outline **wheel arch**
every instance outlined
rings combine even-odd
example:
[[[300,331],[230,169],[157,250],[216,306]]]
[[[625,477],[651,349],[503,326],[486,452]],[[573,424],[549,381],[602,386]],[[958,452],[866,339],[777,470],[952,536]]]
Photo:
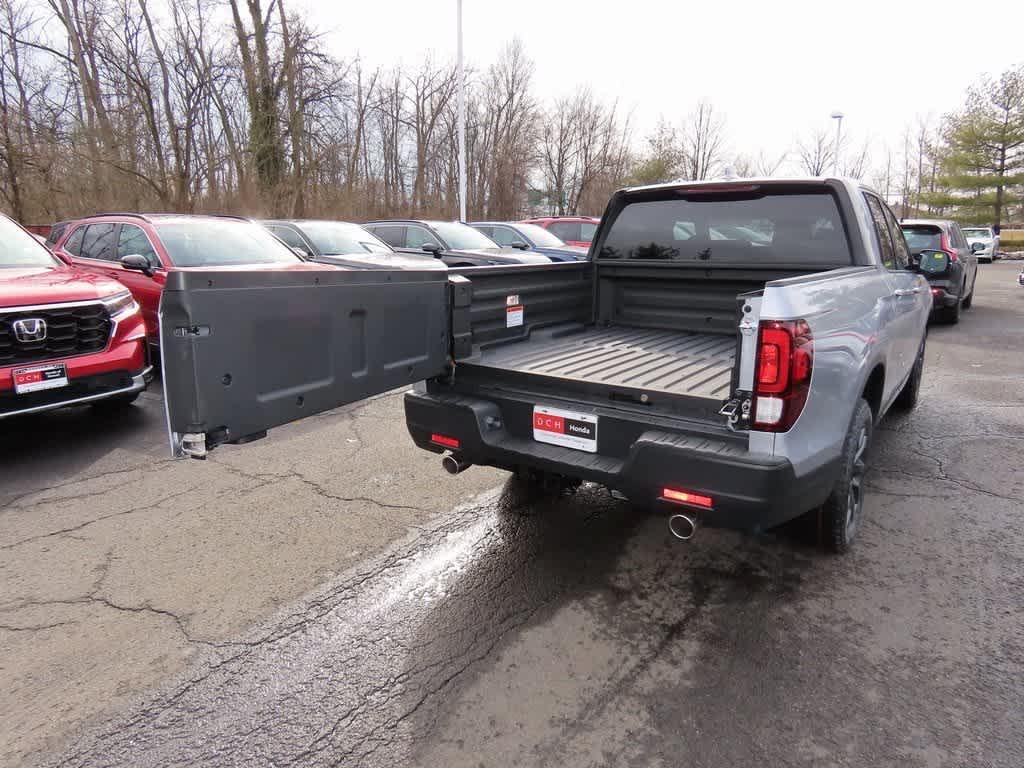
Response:
[[[885,378],[885,366],[881,361],[874,365],[866,379],[863,387],[861,391],[861,397],[867,401],[872,411],[874,421],[877,422],[881,417],[881,410],[884,396]]]

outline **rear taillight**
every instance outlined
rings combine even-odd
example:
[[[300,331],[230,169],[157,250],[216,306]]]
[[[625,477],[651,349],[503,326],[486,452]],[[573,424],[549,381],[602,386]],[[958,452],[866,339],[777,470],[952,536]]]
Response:
[[[810,329],[805,320],[789,321],[762,321],[760,325],[754,399],[754,427],[761,430],[777,432],[787,431],[797,420],[805,404],[809,387],[813,364],[813,342]]]
[[[940,240],[940,248],[948,255],[951,262],[957,262],[957,255],[956,250],[952,247],[947,235],[942,232]]]

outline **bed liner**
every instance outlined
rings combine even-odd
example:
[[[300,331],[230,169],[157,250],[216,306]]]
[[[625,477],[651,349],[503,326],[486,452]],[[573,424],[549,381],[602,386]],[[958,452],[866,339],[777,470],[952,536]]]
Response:
[[[561,332],[535,333],[528,340],[506,343],[483,349],[471,364],[479,366],[514,370],[526,373],[641,390],[645,389],[685,396],[721,400],[729,396],[736,349],[735,336],[720,334],[612,326],[586,328],[570,333]]]

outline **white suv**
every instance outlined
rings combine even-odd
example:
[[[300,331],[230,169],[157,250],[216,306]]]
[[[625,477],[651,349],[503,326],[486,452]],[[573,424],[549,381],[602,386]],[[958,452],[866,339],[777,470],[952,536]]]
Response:
[[[978,260],[992,262],[998,258],[1000,239],[991,227],[973,227],[971,228],[963,228],[963,233],[972,247],[972,251],[975,243],[980,243],[983,247],[979,250],[975,251]]]

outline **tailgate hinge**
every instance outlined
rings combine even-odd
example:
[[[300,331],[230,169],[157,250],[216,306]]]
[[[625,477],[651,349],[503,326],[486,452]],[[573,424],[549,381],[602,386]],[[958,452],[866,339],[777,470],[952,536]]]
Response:
[[[205,433],[185,433],[175,435],[177,445],[175,453],[178,456],[185,456],[196,459],[205,460],[207,456],[207,452],[206,437]]]

